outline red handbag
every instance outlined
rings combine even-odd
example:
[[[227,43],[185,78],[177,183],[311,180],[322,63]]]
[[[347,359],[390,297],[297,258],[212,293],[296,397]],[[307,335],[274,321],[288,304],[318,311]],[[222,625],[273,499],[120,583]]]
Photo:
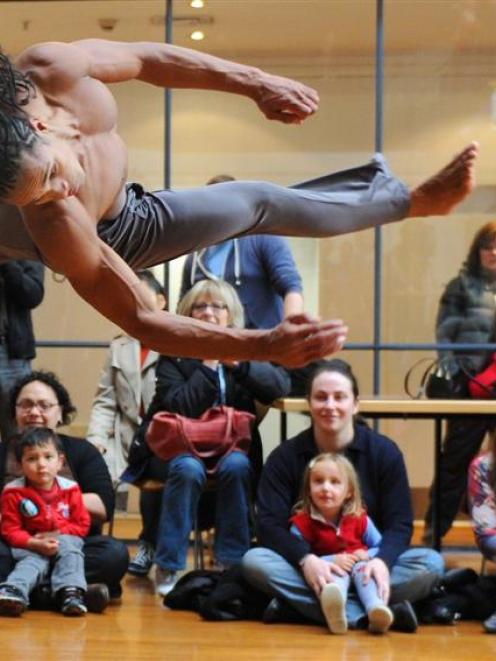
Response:
[[[152,419],[146,433],[146,440],[149,447],[160,459],[168,461],[181,454],[191,454],[204,462],[206,466],[208,475],[214,473],[220,460],[234,450],[242,451],[247,454],[250,446],[252,434],[252,426],[255,420],[255,416],[249,412],[237,410],[227,406],[219,406],[208,409],[201,417],[196,419],[165,411],[156,413]]]

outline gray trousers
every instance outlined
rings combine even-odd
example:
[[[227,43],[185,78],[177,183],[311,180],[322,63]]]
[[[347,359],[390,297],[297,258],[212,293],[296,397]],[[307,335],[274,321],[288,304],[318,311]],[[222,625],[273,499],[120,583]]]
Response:
[[[99,237],[113,248],[133,269],[149,267],[230,238],[250,234],[271,234],[304,237],[328,237],[362,230],[402,219],[409,213],[410,195],[406,186],[391,174],[383,157],[377,154],[371,162],[363,166],[332,174],[288,188],[262,182],[228,182],[196,189],[147,193],[137,184],[128,184],[126,206],[116,219],[100,221],[98,228]]]
[[[12,554],[16,564],[15,568],[8,576],[5,583],[16,587],[22,594],[27,604],[31,590],[44,580],[48,575],[51,567],[50,582],[53,596],[61,589],[68,587],[76,587],[86,591],[87,585],[84,572],[83,539],[72,535],[61,535],[58,537],[59,543],[59,551],[56,556],[49,557],[24,549],[12,548]]]

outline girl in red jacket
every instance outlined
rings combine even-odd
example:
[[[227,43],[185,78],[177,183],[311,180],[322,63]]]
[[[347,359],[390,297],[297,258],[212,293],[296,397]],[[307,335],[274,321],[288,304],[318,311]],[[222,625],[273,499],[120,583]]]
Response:
[[[20,615],[29,605],[29,593],[46,575],[51,568],[51,590],[59,601],[63,615],[84,615],[87,611],[84,598],[87,587],[84,571],[83,538],[87,535],[90,525],[90,516],[83,502],[80,489],[76,482],[59,476],[63,463],[62,446],[55,432],[46,428],[31,427],[27,429],[18,438],[15,447],[15,455],[24,476],[6,485],[0,497],[1,517],[0,528],[3,539],[11,546],[16,565],[0,588],[0,615]],[[49,402],[32,402],[33,406],[50,406]]]
[[[341,575],[334,574],[334,581],[323,585],[320,596],[321,606],[331,633],[341,634],[346,632],[347,624],[345,607],[348,589],[351,579],[368,615],[369,631],[373,633],[385,633],[392,624],[393,615],[379,595],[374,578],[367,582],[363,575],[366,564],[377,552],[381,535],[363,508],[358,478],[352,464],[342,455],[323,452],[310,461],[304,473],[301,500],[295,508],[297,513],[291,518],[291,532],[306,539],[310,545],[311,553],[323,557],[341,570]]]

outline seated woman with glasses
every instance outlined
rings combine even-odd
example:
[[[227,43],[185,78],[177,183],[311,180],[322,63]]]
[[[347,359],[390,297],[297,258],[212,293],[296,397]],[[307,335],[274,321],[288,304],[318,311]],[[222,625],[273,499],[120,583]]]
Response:
[[[60,474],[77,482],[83,494],[83,500],[91,518],[90,532],[84,540],[85,572],[88,584],[105,584],[108,590],[106,599],[118,599],[121,595],[120,582],[127,569],[128,555],[126,546],[121,542],[101,533],[102,524],[113,516],[114,496],[112,483],[108,469],[99,451],[85,439],[58,434],[63,446],[64,466]],[[10,408],[12,417],[19,433],[30,427],[42,427],[54,430],[61,425],[70,424],[76,412],[68,392],[52,372],[34,371],[18,380],[13,387],[10,396]],[[20,469],[15,459],[11,441],[0,443],[0,490],[8,482],[20,476]],[[14,565],[9,547],[0,539],[0,583],[4,581]],[[90,600],[87,607],[92,610]]]
[[[156,565],[156,589],[164,597],[174,586],[177,580],[177,572],[185,567],[189,539],[200,497],[207,480],[206,467],[202,461],[191,455],[183,454],[167,462],[160,460],[149,451],[143,441],[147,427],[153,415],[160,410],[176,413],[196,419],[213,406],[224,404],[240,410],[256,413],[256,402],[267,404],[289,392],[290,382],[285,370],[265,362],[225,362],[161,356],[157,366],[156,394],[130,451],[131,470],[141,478],[152,478],[166,481],[163,493],[154,560]],[[263,457],[259,431],[254,428],[249,457],[239,451],[234,451],[220,460],[215,475],[216,498],[214,555],[217,567],[221,569],[239,562],[250,546],[249,495],[262,468]],[[195,284],[179,303],[178,314],[225,328],[243,328],[243,310],[235,290],[225,281],[203,280]]]

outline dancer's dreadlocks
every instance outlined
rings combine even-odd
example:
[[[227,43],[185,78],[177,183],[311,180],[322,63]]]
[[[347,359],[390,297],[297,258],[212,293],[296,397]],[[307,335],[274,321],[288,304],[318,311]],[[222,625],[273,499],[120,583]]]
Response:
[[[33,83],[26,75],[16,69],[8,57],[0,51],[0,199],[8,194],[15,185],[19,173],[22,151],[32,149],[36,139],[36,135],[23,108],[36,93]]]

